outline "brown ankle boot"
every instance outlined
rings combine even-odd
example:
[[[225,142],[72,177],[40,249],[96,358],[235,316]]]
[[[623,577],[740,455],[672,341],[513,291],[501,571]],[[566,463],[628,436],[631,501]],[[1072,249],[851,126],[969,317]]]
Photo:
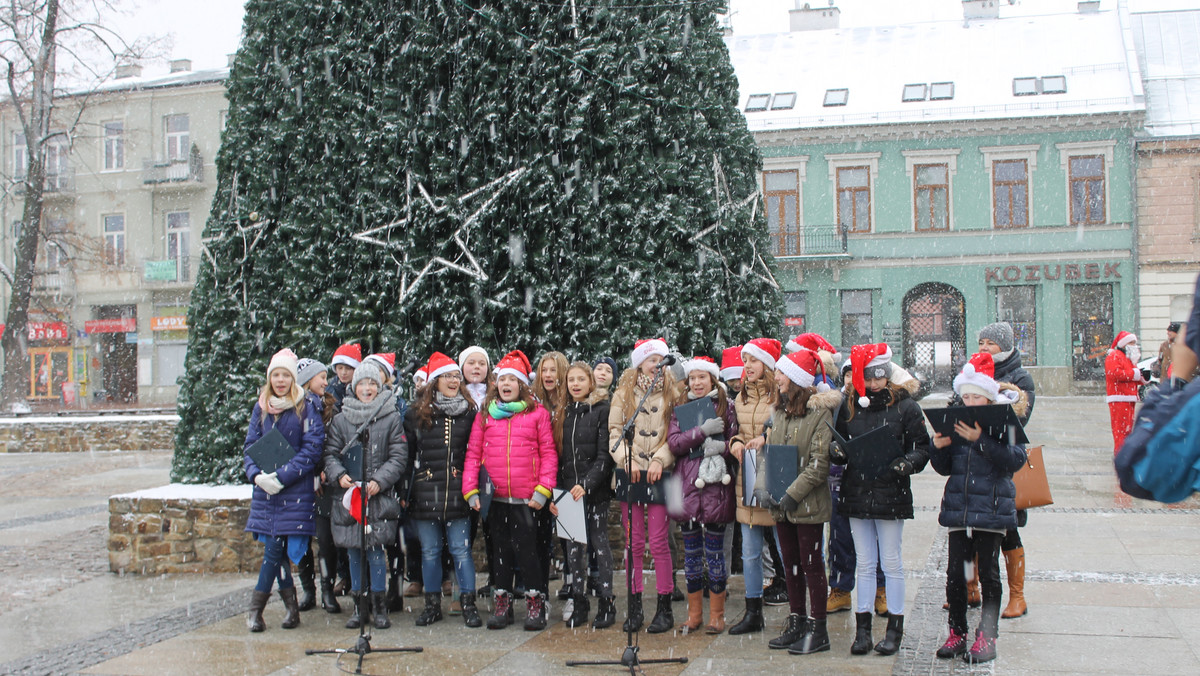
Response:
[[[967,580],[968,602],[968,608],[975,608],[981,606],[982,602],[981,590],[980,590],[978,570],[978,557],[975,557],[971,577]]]
[[[710,615],[709,622],[705,629],[706,633],[712,635],[723,633],[726,627],[724,614],[727,592],[718,593],[710,593]]]
[[[1009,587],[1009,600],[1001,615],[1002,618],[1009,619],[1024,616],[1027,612],[1027,607],[1024,596],[1025,558],[1023,547],[1003,552],[1005,560]]]
[[[703,623],[703,590],[687,593],[687,604],[688,614],[686,622],[679,629],[688,633],[693,633],[698,631]]]

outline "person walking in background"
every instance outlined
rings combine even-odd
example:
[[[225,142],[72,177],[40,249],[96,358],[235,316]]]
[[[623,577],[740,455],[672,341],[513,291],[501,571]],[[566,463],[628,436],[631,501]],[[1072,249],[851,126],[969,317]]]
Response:
[[[1114,339],[1105,361],[1106,399],[1109,408],[1114,445],[1114,455],[1119,451],[1127,435],[1132,431],[1136,404],[1139,400],[1138,389],[1145,380],[1136,365],[1141,356],[1137,335],[1122,330]]]
[[[1167,339],[1160,345],[1158,358],[1155,363],[1152,372],[1163,381],[1167,380],[1171,377],[1172,349],[1180,328],[1180,322],[1171,322],[1166,329]]]
[[[1007,532],[1016,527],[1015,487],[1011,476],[1025,464],[1026,454],[1021,446],[1002,442],[984,434],[978,423],[970,426],[960,421],[955,424],[955,437],[934,435],[929,460],[937,473],[947,477],[938,523],[949,529],[946,591],[949,602],[949,636],[936,655],[940,658],[963,656],[969,663],[995,660],[1002,589],[999,572],[999,549]],[[954,390],[966,406],[984,406],[996,403],[1010,403],[1018,416],[1026,414],[1027,396],[1015,385],[996,382],[994,362],[989,352],[980,352],[973,356],[953,382]],[[974,642],[968,650],[966,568],[976,569],[982,588],[982,611]]]
[[[319,410],[309,404],[304,391],[297,383],[298,359],[290,349],[282,349],[272,357],[267,368],[267,379],[252,410],[244,447],[246,452],[273,428],[279,431],[296,453],[285,465],[271,472],[264,472],[248,453],[244,454],[245,475],[254,485],[249,515],[245,530],[265,545],[263,560],[251,601],[247,624],[250,632],[262,632],[265,626],[262,614],[276,579],[286,612],[281,628],[292,629],[300,625],[299,605],[289,561],[299,561],[308,550],[314,530],[315,491],[313,486],[325,433]]]
[[[683,497],[681,513],[673,516],[679,522],[683,543],[689,619],[679,628],[689,633],[698,631],[703,623],[703,601],[706,572],[709,595],[710,617],[705,633],[718,634],[725,630],[724,612],[726,596],[727,571],[724,554],[725,531],[735,518],[736,494],[732,481],[706,481],[701,478],[701,465],[711,458],[718,458],[725,477],[731,474],[730,464],[736,462],[728,450],[727,439],[737,432],[736,414],[719,382],[719,372],[716,364],[709,357],[699,356],[685,361],[686,387],[676,398],[676,407],[703,398],[711,398],[716,416],[688,430],[681,430],[677,417],[672,412],[668,432],[668,444],[676,460],[676,473],[679,477]],[[713,438],[721,434],[725,439]]]
[[[893,370],[891,349],[884,343],[853,346],[851,353],[852,382],[845,387],[846,404],[841,410],[837,423],[839,434],[851,441],[885,426],[901,452],[880,475],[873,477],[862,472],[852,452],[834,454],[833,461],[846,465],[838,510],[849,518],[855,546],[858,595],[856,609],[856,635],[850,652],[856,655],[866,654],[872,650],[871,599],[861,591],[869,588],[875,579],[877,563],[882,562],[886,582],[888,621],[886,635],[873,649],[880,654],[891,655],[898,651],[904,632],[905,586],[902,552],[903,523],[914,516],[910,475],[922,471],[928,459],[929,439],[923,412],[907,389],[890,381]]]

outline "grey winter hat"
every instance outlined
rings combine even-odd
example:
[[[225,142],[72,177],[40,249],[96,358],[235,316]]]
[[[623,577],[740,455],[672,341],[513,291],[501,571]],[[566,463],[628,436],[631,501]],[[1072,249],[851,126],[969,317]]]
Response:
[[[301,388],[314,377],[318,374],[327,370],[327,367],[322,363],[314,359],[306,358],[301,358],[297,364],[297,383]]]
[[[351,390],[356,389],[357,384],[362,380],[368,379],[373,380],[382,388],[384,381],[384,375],[381,368],[376,361],[364,360],[354,371],[351,383]]]
[[[1011,352],[1014,348],[1014,333],[1011,325],[1006,322],[997,322],[986,326],[978,332],[978,340],[986,339],[990,340],[999,346],[1002,352]]]
[[[892,362],[887,363],[875,366],[865,366],[863,370],[864,378],[868,379],[881,378],[890,378],[892,371]]]

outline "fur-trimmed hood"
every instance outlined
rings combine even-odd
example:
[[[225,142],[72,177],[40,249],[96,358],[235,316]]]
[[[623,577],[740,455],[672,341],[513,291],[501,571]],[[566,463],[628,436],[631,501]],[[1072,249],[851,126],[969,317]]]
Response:
[[[1025,391],[1012,384],[1003,382],[998,383],[1000,391],[1017,392],[1018,398],[1011,405],[1015,414],[1020,418],[1024,417],[1029,407],[1029,400]]]
[[[906,390],[914,398],[919,391],[922,383],[902,366],[892,363],[892,371],[889,382]]]
[[[609,393],[607,389],[595,388],[584,402],[590,406],[594,406],[609,399]]]
[[[835,414],[840,406],[844,397],[841,391],[832,389],[824,392],[819,392],[810,396],[806,407],[811,410],[826,409]]]

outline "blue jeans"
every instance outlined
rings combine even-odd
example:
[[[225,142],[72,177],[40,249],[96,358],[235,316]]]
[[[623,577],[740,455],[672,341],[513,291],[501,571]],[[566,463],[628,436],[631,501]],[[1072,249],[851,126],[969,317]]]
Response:
[[[264,550],[264,557],[255,591],[269,593],[275,580],[279,579],[279,589],[286,589],[294,586],[291,574],[290,563],[287,557],[287,540],[285,536],[266,538]]]
[[[763,579],[762,554],[767,527],[744,524],[740,524],[742,537],[742,549],[743,571],[746,590],[746,598],[761,598],[763,591]]]
[[[368,549],[366,553],[370,580],[370,592],[386,592],[387,574],[386,556],[383,547],[377,546]],[[362,588],[360,577],[360,570],[363,553],[363,549],[347,548],[347,552],[349,559],[352,591],[359,592]]]
[[[832,505],[832,517],[830,522],[829,553],[829,582],[831,588],[849,592],[855,588],[856,562],[855,546],[851,532],[849,519],[839,513],[838,509],[841,481],[839,476],[836,482],[831,477],[830,482]],[[885,577],[881,564],[877,567],[876,588],[885,588]],[[869,588],[866,593],[871,594]]]
[[[870,584],[875,579],[877,566],[882,565],[884,571],[888,614],[893,615],[903,615],[905,610],[905,582],[902,557],[903,520],[868,520],[851,518],[850,523],[856,551],[856,571],[859,590],[856,600],[856,612],[871,612],[874,597],[870,592]]]
[[[440,593],[442,576],[442,553],[443,537],[454,561],[456,575],[461,593],[475,593],[475,571],[470,549],[470,520],[465,517],[444,522],[431,520],[413,520],[420,541],[422,558],[421,566],[424,589],[425,593]]]

